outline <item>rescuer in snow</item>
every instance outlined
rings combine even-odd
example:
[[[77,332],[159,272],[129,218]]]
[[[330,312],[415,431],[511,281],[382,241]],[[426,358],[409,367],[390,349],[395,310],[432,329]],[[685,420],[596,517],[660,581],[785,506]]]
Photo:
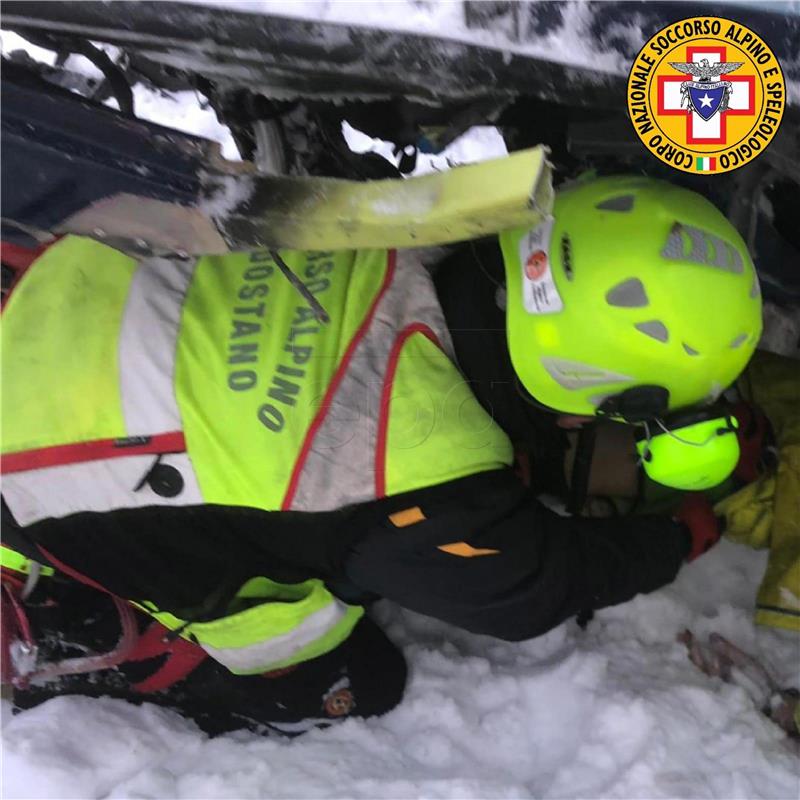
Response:
[[[702,554],[720,536],[710,506],[698,493],[730,475],[739,457],[735,419],[719,398],[747,364],[761,332],[761,303],[756,273],[741,237],[716,208],[694,192],[643,177],[589,179],[558,192],[552,215],[532,230],[515,230],[457,251],[441,264],[434,281],[412,251],[283,252],[281,256],[329,316],[326,323],[284,278],[269,251],[181,260],[131,258],[98,242],[64,237],[38,257],[17,283],[4,312],[3,404],[4,598],[13,657],[4,660],[20,706],[63,691],[150,699],[180,709],[211,730],[265,724],[290,732],[349,715],[381,714],[400,701],[406,676],[402,656],[363,611],[379,596],[477,633],[518,641],[542,634],[565,620],[655,589],[672,580],[683,562]],[[580,515],[590,495],[633,496],[644,481],[691,493],[673,514],[593,518]],[[541,492],[566,498],[573,515],[559,515],[538,502]],[[85,648],[111,652],[87,658]]]

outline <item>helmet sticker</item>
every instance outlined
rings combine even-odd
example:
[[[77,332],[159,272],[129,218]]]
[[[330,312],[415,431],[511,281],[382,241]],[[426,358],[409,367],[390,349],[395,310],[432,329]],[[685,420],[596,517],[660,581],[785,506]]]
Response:
[[[519,253],[522,272],[522,291],[524,307],[529,314],[547,314],[559,312],[563,309],[563,303],[553,278],[550,256],[550,248],[554,218],[550,215],[524,235],[519,244]]]

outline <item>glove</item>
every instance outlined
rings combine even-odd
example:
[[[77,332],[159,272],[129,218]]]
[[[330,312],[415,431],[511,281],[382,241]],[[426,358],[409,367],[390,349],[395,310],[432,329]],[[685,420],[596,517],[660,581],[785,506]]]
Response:
[[[734,472],[735,477],[745,483],[750,483],[756,480],[763,470],[761,469],[764,455],[771,438],[770,433],[769,421],[762,411],[754,405],[740,401],[733,406],[732,412],[738,423],[736,434],[740,449],[740,457]]]
[[[686,558],[687,562],[691,562],[706,552],[718,542],[721,536],[721,526],[720,521],[714,514],[712,505],[704,493],[700,492],[689,492],[684,495],[682,501],[675,514],[675,519],[686,527],[690,536],[690,551]]]

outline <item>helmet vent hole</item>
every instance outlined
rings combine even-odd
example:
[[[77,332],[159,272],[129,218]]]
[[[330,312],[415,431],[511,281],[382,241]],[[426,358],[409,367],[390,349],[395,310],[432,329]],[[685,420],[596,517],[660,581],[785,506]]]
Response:
[[[727,243],[723,242],[715,237],[707,236],[705,238],[706,251],[704,261],[709,264],[713,264],[717,261],[718,255],[718,251],[723,264],[730,264],[729,251]]]
[[[573,280],[573,270],[572,261],[571,242],[570,237],[565,233],[561,238],[561,259],[564,271],[569,280]]]
[[[667,328],[664,323],[658,320],[653,320],[635,324],[635,328],[644,334],[663,343],[667,342],[669,338],[669,333]]]
[[[699,352],[684,342],[682,344],[683,348],[687,355],[691,356],[695,356],[699,355]]]
[[[665,259],[690,262],[719,269],[736,274],[741,274],[744,269],[744,262],[740,253],[734,246],[716,236],[691,225],[686,225],[676,222],[672,227],[661,253]]]
[[[650,304],[642,282],[636,278],[632,278],[624,281],[611,288],[606,294],[606,300],[609,305],[618,307],[633,308],[638,308],[645,307]]]
[[[748,338],[748,333],[743,333],[734,338],[730,345],[730,349],[738,349]]]
[[[676,222],[671,229],[666,243],[661,253],[662,257],[673,260],[683,260],[685,256],[684,237],[682,226]]]
[[[596,205],[597,210],[605,210],[619,212],[631,212],[634,202],[634,195],[628,194],[626,195],[621,195],[607,199]]]
[[[749,295],[751,299],[757,299],[760,295],[760,290],[759,281],[757,276],[754,272],[753,281],[750,291]]]

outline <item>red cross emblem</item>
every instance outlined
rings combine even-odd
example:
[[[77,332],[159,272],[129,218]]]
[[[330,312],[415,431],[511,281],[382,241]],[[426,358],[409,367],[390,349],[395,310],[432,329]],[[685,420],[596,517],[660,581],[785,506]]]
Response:
[[[696,113],[687,113],[687,108],[681,106],[680,86],[688,77],[683,73],[674,75],[659,75],[657,88],[658,114],[672,116],[683,115],[686,119],[686,141],[687,145],[698,144],[727,144],[727,115],[739,116],[754,115],[755,82],[756,76],[721,75],[719,80],[726,80],[733,83],[728,109],[724,112],[716,114],[709,120],[705,120]],[[705,57],[710,63],[727,62],[727,47],[686,46],[685,62],[698,62]]]

